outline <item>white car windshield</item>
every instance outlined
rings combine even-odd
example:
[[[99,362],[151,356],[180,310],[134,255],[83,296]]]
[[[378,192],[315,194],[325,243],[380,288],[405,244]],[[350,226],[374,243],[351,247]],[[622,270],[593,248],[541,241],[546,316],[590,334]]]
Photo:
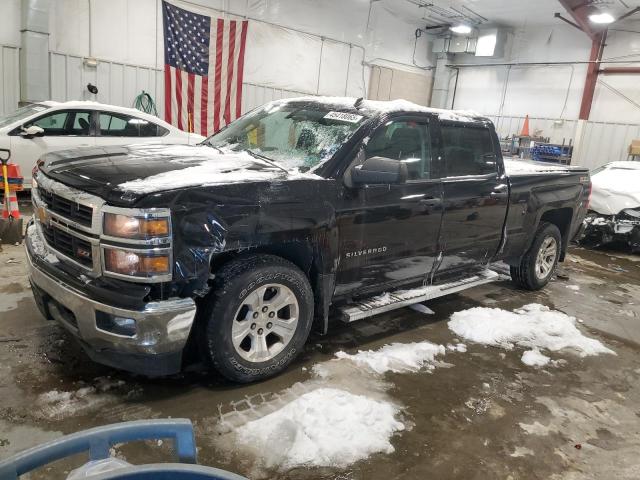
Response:
[[[286,169],[308,170],[319,165],[333,156],[338,149],[343,145],[364,122],[366,115],[333,111],[330,106],[318,104],[300,104],[274,103],[254,111],[235,121],[226,128],[208,139],[205,144],[221,150],[244,151],[266,158]]]
[[[34,114],[43,112],[50,108],[43,104],[34,104],[25,106],[18,109],[11,113],[1,116],[0,117],[0,128],[4,127],[13,123],[18,122]]]

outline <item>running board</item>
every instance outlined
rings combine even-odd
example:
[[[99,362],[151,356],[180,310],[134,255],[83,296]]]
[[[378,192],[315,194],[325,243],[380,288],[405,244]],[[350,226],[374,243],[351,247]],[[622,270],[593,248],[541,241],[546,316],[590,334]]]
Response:
[[[501,278],[501,274],[488,269],[477,275],[441,285],[421,287],[409,290],[400,290],[384,294],[359,302],[347,305],[339,309],[341,313],[341,320],[347,323],[352,322],[411,305],[465,290],[477,286],[495,281]]]

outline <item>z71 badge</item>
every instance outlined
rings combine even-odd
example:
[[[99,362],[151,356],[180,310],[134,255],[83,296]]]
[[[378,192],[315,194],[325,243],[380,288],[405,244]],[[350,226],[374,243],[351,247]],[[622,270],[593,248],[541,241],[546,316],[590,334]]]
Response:
[[[348,252],[345,254],[345,258],[352,258],[374,254],[379,253],[385,253],[387,249],[386,245],[381,247],[364,249],[352,252]]]

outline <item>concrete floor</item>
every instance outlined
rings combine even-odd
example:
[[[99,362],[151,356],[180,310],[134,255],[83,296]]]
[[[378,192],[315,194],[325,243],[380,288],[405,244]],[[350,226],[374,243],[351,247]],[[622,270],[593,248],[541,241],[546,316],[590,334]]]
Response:
[[[91,363],[57,324],[45,321],[37,311],[28,286],[22,247],[5,246],[0,258],[3,281],[0,287],[0,458],[55,437],[99,425],[135,419],[174,417],[188,417],[195,423],[200,463],[228,469],[255,478],[292,479],[550,479],[640,479],[640,258],[622,253],[573,249],[560,274],[544,291],[532,293],[515,290],[507,280],[428,303],[436,315],[427,316],[407,308],[351,325],[334,324],[329,336],[311,339],[302,357],[283,375],[257,385],[237,386],[205,373],[192,373],[160,380],[140,378]],[[247,418],[313,387],[312,365],[331,359],[338,350],[375,349],[392,342],[430,341],[445,344],[454,340],[446,322],[452,312],[480,305],[512,309],[535,301],[583,319],[583,331],[614,349],[617,354],[583,358],[567,354],[549,354],[553,358],[563,358],[568,362],[558,367],[532,368],[521,363],[522,348],[509,351],[468,343],[467,353],[447,353],[442,366],[431,373],[387,374],[383,382],[371,383],[351,368],[331,381],[337,386],[374,391],[402,405],[404,422],[412,427],[391,439],[396,452],[376,455],[345,469],[297,469],[282,473],[263,468],[259,453],[229,448],[221,421]],[[115,453],[136,464],[171,459],[169,445],[143,443],[115,448]],[[30,478],[58,478],[83,459],[79,457],[38,472]],[[568,284],[581,286],[579,292],[565,288]]]

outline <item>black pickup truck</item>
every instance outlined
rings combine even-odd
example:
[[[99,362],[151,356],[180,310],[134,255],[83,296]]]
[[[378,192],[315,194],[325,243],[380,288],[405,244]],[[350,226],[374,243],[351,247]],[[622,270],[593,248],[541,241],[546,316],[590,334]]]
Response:
[[[43,314],[60,322],[76,337],[94,361],[150,376],[178,373],[187,363],[203,361],[233,381],[246,382],[265,378],[284,370],[301,350],[312,329],[326,334],[330,317],[351,321],[495,280],[498,275],[489,268],[498,260],[510,265],[512,281],[525,289],[539,289],[548,282],[587,212],[590,190],[588,170],[575,167],[538,167],[524,162],[503,160],[492,121],[470,113],[428,109],[404,101],[378,102],[337,98],[302,98],[272,102],[247,114],[197,146],[137,146],[72,150],[49,153],[38,162],[32,197],[36,213],[27,230],[26,246],[34,295]]]

